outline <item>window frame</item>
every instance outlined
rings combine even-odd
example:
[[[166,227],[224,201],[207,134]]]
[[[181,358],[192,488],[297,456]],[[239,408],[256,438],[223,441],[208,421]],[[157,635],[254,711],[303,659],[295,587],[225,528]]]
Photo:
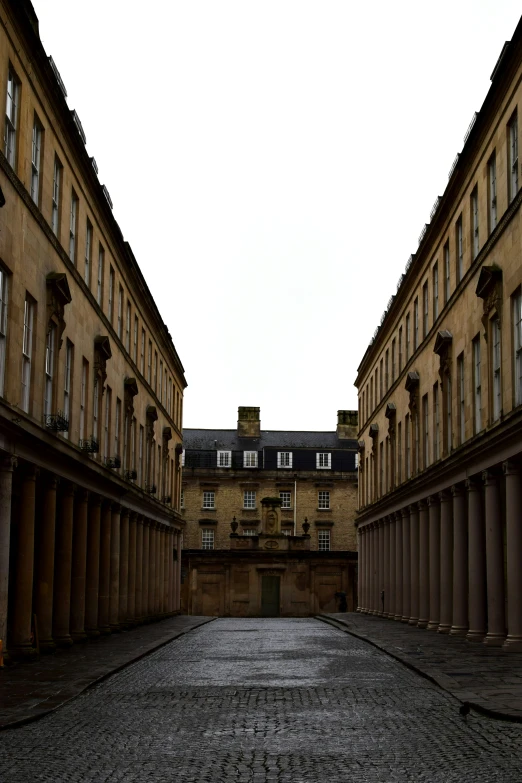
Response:
[[[331,533],[330,529],[318,529],[317,534],[318,547],[318,551],[331,551]]]
[[[8,163],[15,171],[17,160],[18,125],[19,113],[21,84],[11,63],[9,61],[6,91],[5,125],[4,130],[4,153]],[[9,86],[11,82],[12,85],[11,92]]]
[[[518,113],[515,109],[508,124],[508,141],[507,145],[508,149],[508,203],[510,204],[514,199],[518,192],[519,186],[518,157]]]
[[[258,467],[258,451],[243,451],[243,467],[249,469]]]
[[[331,469],[331,464],[332,452],[316,452],[316,469],[319,470],[327,469]]]
[[[9,275],[4,267],[0,265],[0,397],[4,397],[5,385],[5,377],[7,362],[7,350],[8,328],[9,318],[8,320],[9,302]]]
[[[248,510],[255,510],[257,507],[257,494],[256,490],[243,490],[243,509]]]
[[[22,384],[21,409],[26,413],[30,413],[31,403],[32,363],[34,348],[34,328],[36,304],[35,300],[26,292],[24,307],[23,342],[22,347]]]
[[[31,152],[31,185],[30,194],[33,201],[39,208],[40,205],[41,183],[41,163],[43,143],[43,139],[44,129],[35,112],[33,124]]]
[[[216,456],[216,466],[219,468],[224,468],[228,469],[232,467],[232,452],[229,450],[218,450]]]
[[[288,490],[284,490],[279,492],[279,496],[281,500],[281,509],[292,509],[292,492]]]
[[[216,509],[215,502],[215,490],[203,490],[202,505],[202,509]]]
[[[318,510],[331,510],[330,501],[330,490],[318,490]]]
[[[215,550],[215,532],[213,528],[201,528],[201,548],[205,550]]]

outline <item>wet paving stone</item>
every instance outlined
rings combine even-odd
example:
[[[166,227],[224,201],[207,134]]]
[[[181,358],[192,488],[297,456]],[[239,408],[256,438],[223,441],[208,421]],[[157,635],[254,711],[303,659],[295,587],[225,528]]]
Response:
[[[509,783],[522,780],[522,726],[471,715],[462,719],[457,700],[370,645],[313,619],[220,619],[176,640],[108,679],[39,722],[0,733],[0,779],[3,783],[107,781],[181,783],[212,781],[300,783],[306,781],[356,781],[360,783],[495,781]]]

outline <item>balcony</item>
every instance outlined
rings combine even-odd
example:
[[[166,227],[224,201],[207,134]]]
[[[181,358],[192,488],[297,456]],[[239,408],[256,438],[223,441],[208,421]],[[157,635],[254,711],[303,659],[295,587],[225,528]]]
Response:
[[[82,451],[86,453],[90,453],[94,454],[99,452],[99,442],[93,436],[89,439],[81,439],[79,442],[79,446]]]
[[[44,415],[44,424],[46,428],[54,432],[69,432],[69,420],[62,411],[58,411],[57,413],[53,414],[48,414]]]

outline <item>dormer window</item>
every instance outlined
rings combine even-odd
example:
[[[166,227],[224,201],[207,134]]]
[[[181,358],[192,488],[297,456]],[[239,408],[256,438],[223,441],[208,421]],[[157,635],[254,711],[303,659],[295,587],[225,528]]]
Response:
[[[243,466],[246,468],[258,468],[258,455],[257,451],[244,451],[244,459]]]
[[[231,451],[217,451],[217,468],[231,468]]]
[[[331,453],[316,453],[316,469],[331,469]]]
[[[277,468],[292,468],[292,452],[277,452]]]

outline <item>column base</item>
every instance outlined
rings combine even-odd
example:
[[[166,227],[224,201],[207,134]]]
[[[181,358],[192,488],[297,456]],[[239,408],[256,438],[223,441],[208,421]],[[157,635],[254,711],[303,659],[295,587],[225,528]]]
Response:
[[[86,633],[89,639],[91,639],[99,637],[101,633],[99,629],[98,628],[94,628],[90,629],[91,628],[86,628]],[[108,632],[110,633],[110,628]]]
[[[122,630],[120,625],[116,623],[111,623],[110,626],[110,633],[118,633]]]
[[[40,639],[40,649],[41,653],[46,654],[53,654],[56,650],[56,646],[55,642],[52,638],[50,639]]]
[[[439,621],[430,620],[425,628],[430,631],[438,631],[439,625],[440,625]]]
[[[437,632],[441,634],[449,634],[451,629],[451,625],[449,624],[439,624],[439,627],[437,628]]]
[[[417,627],[421,629],[427,629],[428,625],[428,620],[424,619],[419,619],[418,624],[417,622]]]
[[[402,623],[409,624],[410,620],[410,617],[408,616],[402,616],[401,621]]]
[[[468,630],[465,638],[468,642],[475,643],[483,643],[485,635],[485,631],[473,630]]]
[[[505,635],[498,634],[488,633],[484,639],[483,643],[487,646],[499,647],[503,646],[506,639]]]
[[[72,631],[71,634],[72,639],[74,643],[79,643],[86,642],[88,639],[87,633],[84,631]]]
[[[418,626],[419,624],[419,619],[417,618],[411,617],[408,622],[409,625],[412,626]]]
[[[462,637],[466,637],[468,632],[468,628],[464,626],[452,626],[450,630],[450,635],[455,636]]]
[[[395,621],[400,622],[402,621],[402,615],[400,614],[395,614],[393,618]]]
[[[511,651],[517,652],[522,651],[522,636],[518,635],[508,635],[503,645],[503,649],[508,649]]]
[[[110,626],[106,625],[108,626],[103,626],[99,628],[99,631],[100,635],[105,636],[107,636],[111,634],[111,630]]]
[[[73,645],[73,640],[71,636],[67,634],[63,636],[54,636],[54,641],[57,647],[69,647]]]
[[[26,645],[22,644],[18,646],[14,646],[9,648],[9,656],[12,661],[29,661],[33,660],[37,657],[37,653],[36,649],[29,644]]]

